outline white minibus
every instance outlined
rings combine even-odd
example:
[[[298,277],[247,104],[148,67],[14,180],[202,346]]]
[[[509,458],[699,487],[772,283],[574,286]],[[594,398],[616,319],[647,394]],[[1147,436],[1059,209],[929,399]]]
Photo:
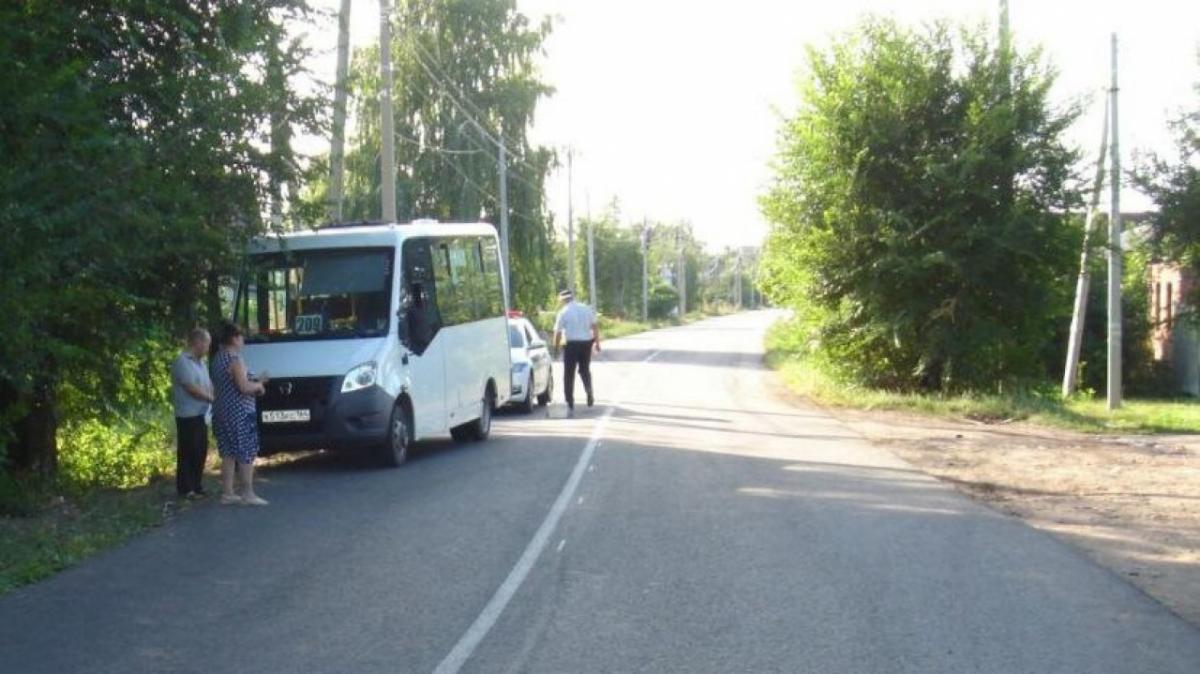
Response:
[[[484,440],[489,435],[493,411],[510,397],[510,358],[503,277],[496,230],[490,224],[445,224],[420,220],[411,224],[369,224],[332,227],[259,237],[251,243],[244,276],[235,301],[234,320],[246,327],[244,357],[251,372],[267,376],[266,394],[258,400],[258,423],[264,452],[298,449],[368,447],[376,450],[385,465],[400,465],[406,460],[411,443],[449,432],[456,439]]]

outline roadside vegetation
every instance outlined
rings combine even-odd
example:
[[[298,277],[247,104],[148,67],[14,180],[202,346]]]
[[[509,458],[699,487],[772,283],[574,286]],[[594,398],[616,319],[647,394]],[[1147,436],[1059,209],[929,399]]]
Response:
[[[1116,412],[1108,413],[1104,401],[1088,390],[1064,401],[1056,387],[1048,384],[1041,388],[1028,388],[1007,392],[986,393],[972,392],[944,393],[899,392],[865,386],[839,378],[805,356],[792,340],[796,327],[781,321],[772,328],[767,337],[767,364],[778,371],[790,391],[819,405],[867,410],[898,411],[950,418],[963,418],[986,423],[1025,421],[1076,431],[1100,433],[1196,433],[1200,426],[1200,402],[1192,399],[1130,399]]]
[[[1197,114],[1174,122],[1182,165],[1155,158],[1140,168],[1140,182],[1162,210],[1146,222],[1131,224],[1122,282],[1124,407],[1110,414],[1094,394],[1105,389],[1105,253],[1108,242],[1094,235],[1090,258],[1093,280],[1085,319],[1080,392],[1064,401],[1059,391],[1083,235],[1082,198],[1086,162],[1064,139],[1065,130],[1079,117],[1079,107],[1054,101],[1055,70],[1037,49],[1021,50],[991,28],[935,24],[914,28],[872,17],[810,52],[800,88],[801,103],[780,132],[774,182],[761,201],[771,227],[758,280],[771,302],[794,312],[768,336],[768,359],[793,390],[822,404],[909,411],[993,421],[1022,419],[1078,430],[1113,432],[1200,432],[1200,404],[1178,399],[1165,364],[1151,354],[1152,317],[1148,267],[1151,260],[1174,259],[1197,272],[1196,222],[1200,222]]]
[[[0,517],[0,594],[40,580],[89,557],[121,543],[141,531],[162,524],[180,508],[189,507],[175,502],[173,480],[167,477],[156,478],[148,484],[128,489],[104,488],[72,489],[60,483],[17,482],[0,475],[0,496],[7,514]],[[164,448],[159,448],[155,455],[170,456]]]

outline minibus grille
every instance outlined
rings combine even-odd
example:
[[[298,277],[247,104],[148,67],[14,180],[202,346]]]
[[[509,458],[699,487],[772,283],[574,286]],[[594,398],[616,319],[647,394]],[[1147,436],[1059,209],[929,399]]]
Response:
[[[289,409],[295,405],[311,405],[316,404],[325,405],[329,403],[334,377],[308,377],[302,378],[273,379],[268,382],[266,393],[261,400],[263,409]]]
[[[295,433],[313,432],[323,427],[324,421],[333,393],[333,389],[340,379],[339,377],[303,377],[272,379],[267,383],[265,395],[258,399],[258,406],[261,430],[273,435]],[[305,409],[310,410],[310,421],[304,422],[277,424],[261,424],[261,412],[265,410],[300,410]]]

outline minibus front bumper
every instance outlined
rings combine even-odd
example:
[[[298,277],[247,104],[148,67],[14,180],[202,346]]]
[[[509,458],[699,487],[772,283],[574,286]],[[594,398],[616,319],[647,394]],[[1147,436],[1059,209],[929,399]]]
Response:
[[[343,377],[275,379],[268,384],[267,393],[258,401],[258,424],[263,453],[320,449],[340,450],[382,445],[386,440],[394,399],[381,388],[373,386],[347,393],[339,391]],[[265,422],[265,411],[308,411],[308,420]]]

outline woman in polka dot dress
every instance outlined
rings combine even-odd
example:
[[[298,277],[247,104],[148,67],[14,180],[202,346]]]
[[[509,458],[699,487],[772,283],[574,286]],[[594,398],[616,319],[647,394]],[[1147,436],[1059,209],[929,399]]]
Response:
[[[212,362],[212,379],[215,391],[215,401],[213,405],[213,428],[222,462],[222,504],[267,505],[267,501],[257,496],[253,488],[254,462],[259,450],[255,397],[265,394],[265,377],[260,381],[251,380],[241,355],[244,339],[242,329],[234,323],[224,323],[219,333],[220,350]],[[235,472],[242,476],[240,491],[234,488]]]

